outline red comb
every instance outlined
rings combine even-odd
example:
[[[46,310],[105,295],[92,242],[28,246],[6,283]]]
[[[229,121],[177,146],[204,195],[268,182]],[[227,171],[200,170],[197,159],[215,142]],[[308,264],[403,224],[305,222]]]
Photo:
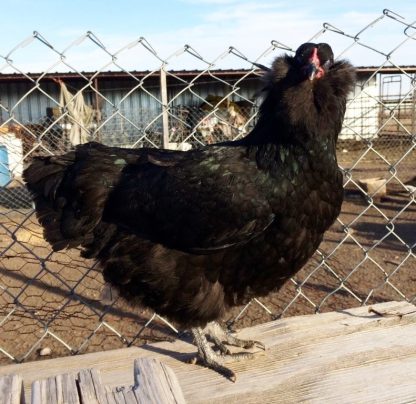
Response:
[[[320,62],[317,52],[318,54],[318,51],[316,47],[314,47],[311,55],[309,59],[309,62],[311,62],[315,64],[316,66],[320,66]]]

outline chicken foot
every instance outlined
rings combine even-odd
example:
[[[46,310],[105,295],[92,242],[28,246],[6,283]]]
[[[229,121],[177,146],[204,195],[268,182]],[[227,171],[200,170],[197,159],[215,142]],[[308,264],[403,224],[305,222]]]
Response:
[[[196,358],[194,358],[193,363],[198,362],[203,365],[216,371],[235,383],[236,375],[231,369],[223,365],[230,362],[239,361],[253,358],[254,354],[250,352],[243,352],[231,353],[226,345],[239,347],[246,349],[256,347],[265,350],[264,344],[259,341],[249,340],[243,340],[235,337],[225,330],[216,322],[211,322],[204,328],[197,327],[191,330],[194,337],[194,342],[198,349],[198,353]],[[209,341],[217,348],[219,352],[214,351]]]

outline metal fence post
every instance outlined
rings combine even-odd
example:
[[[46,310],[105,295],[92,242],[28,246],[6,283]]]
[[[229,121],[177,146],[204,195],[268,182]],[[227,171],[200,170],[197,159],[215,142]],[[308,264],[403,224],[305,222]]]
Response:
[[[162,148],[167,149],[169,144],[169,131],[168,108],[167,82],[165,64],[163,64],[160,70],[160,82],[162,110],[162,123],[163,127],[162,140]]]

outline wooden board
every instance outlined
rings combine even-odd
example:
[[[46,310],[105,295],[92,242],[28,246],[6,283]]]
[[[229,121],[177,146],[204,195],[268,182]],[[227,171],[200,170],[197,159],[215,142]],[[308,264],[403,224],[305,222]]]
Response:
[[[78,379],[78,385],[82,403],[97,404],[107,404],[106,392],[101,380],[101,376],[99,372],[95,369],[83,369],[79,372]]]
[[[0,404],[20,404],[21,400],[21,396],[23,391],[22,386],[22,380],[20,376],[15,374],[6,375],[0,376]]]
[[[30,401],[26,396],[26,403],[37,404],[80,404],[75,377],[74,375],[66,374],[52,376],[46,379],[35,380],[32,385],[32,392]]]
[[[176,404],[186,404],[177,379],[173,371],[157,359],[151,358],[139,358],[134,361],[134,386],[121,386],[111,389],[103,385],[100,372],[96,369],[81,369],[76,377],[70,374],[65,374],[49,377],[45,379],[35,380],[32,385],[30,404],[37,404],[134,404],[151,403]],[[15,399],[11,401],[13,388],[17,381],[20,381],[20,391],[22,387],[22,379],[13,375],[0,377],[0,403],[3,404],[3,398],[5,399],[4,404],[21,404],[18,396],[14,394]]]
[[[135,382],[132,390],[136,398],[138,403],[153,403],[180,404],[185,404],[183,394],[176,377],[172,370],[162,362],[153,358],[141,358],[135,360],[134,369]]]
[[[103,384],[111,388],[118,386],[128,386],[134,383],[132,370],[134,358],[151,357],[159,359],[173,369],[178,379],[186,401],[190,403],[250,403],[267,402],[290,403],[305,401],[309,403],[393,403],[416,402],[416,307],[406,302],[389,302],[373,306],[374,312],[367,307],[315,315],[286,318],[243,330],[239,333],[239,337],[257,339],[266,344],[266,352],[257,354],[255,359],[229,365],[237,374],[237,383],[232,383],[209,369],[186,363],[196,350],[193,345],[186,341],[166,342],[135,348],[129,348],[2,367],[0,374],[18,374],[23,377],[26,397],[30,397],[30,385],[34,380],[68,372],[77,373],[80,369],[95,368],[100,371]]]

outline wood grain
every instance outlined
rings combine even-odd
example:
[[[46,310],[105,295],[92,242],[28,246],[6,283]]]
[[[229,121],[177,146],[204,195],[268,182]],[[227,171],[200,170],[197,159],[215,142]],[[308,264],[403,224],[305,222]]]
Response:
[[[21,395],[23,390],[22,383],[22,379],[19,375],[13,374],[9,374],[11,375],[6,375],[0,376],[0,403],[5,404],[20,404],[21,400]]]
[[[393,403],[416,402],[416,307],[406,302],[387,302],[368,307],[361,307],[337,312],[286,318],[242,330],[238,337],[261,340],[266,346],[266,352],[255,354],[255,359],[229,365],[237,374],[237,383],[232,383],[211,370],[186,363],[195,353],[195,347],[188,341],[165,342],[136,348],[128,348],[110,351],[1,367],[0,374],[20,374],[24,381],[26,397],[30,397],[30,387],[33,380],[66,372],[76,374],[80,369],[94,368],[100,371],[103,384],[110,389],[120,386],[134,385],[133,368],[134,359],[149,357],[160,360],[174,371],[187,402],[204,404],[222,402],[242,404],[264,402],[292,403],[304,401],[310,403],[341,403],[345,402],[364,403]]]

